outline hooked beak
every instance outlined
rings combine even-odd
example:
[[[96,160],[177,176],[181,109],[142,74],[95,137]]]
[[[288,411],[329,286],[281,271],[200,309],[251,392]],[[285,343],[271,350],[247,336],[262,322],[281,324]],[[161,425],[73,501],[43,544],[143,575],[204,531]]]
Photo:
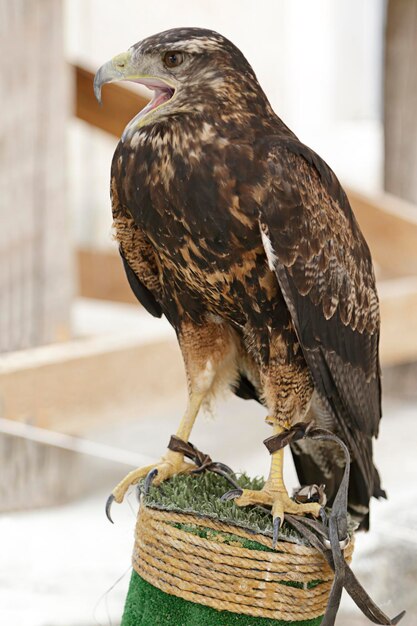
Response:
[[[128,51],[118,55],[100,67],[95,75],[94,82],[94,93],[96,98],[100,104],[102,103],[101,94],[102,84],[113,82],[115,81],[128,80],[134,77],[131,72],[131,53]]]

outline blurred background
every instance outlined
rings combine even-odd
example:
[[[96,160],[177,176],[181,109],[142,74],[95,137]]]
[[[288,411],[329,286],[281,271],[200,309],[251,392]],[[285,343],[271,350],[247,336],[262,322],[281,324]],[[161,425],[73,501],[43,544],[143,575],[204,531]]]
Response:
[[[112,488],[131,468],[159,458],[184,409],[186,393],[182,362],[170,325],[143,312],[129,290],[111,233],[109,171],[112,154],[125,124],[144,104],[150,93],[135,86],[106,85],[100,109],[92,93],[92,78],[98,66],[144,37],[174,26],[200,26],[218,30],[239,46],[253,66],[277,113],[303,141],[325,158],[343,182],[374,257],[381,303],[384,416],[374,455],[390,500],[373,503],[370,534],[358,537],[353,568],[370,593],[389,615],[408,609],[404,624],[417,624],[417,455],[417,61],[417,0],[228,0],[160,1],[148,4],[129,0],[0,0],[0,339],[0,622],[9,626],[68,626],[117,625],[120,621],[129,578],[136,500],[134,492],[112,512],[116,523],[111,527],[104,515],[104,501]],[[267,472],[269,460],[261,441],[269,434],[261,407],[243,400],[223,398],[209,416],[199,418],[191,440],[215,458],[254,475]],[[357,626],[367,623],[345,597],[337,624]],[[248,434],[238,447],[229,445],[238,427]],[[286,467],[288,485],[297,483],[289,457]]]

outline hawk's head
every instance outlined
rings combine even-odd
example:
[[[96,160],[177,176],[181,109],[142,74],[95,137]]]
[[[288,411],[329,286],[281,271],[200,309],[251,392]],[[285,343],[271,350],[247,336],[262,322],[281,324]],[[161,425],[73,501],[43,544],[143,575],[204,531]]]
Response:
[[[154,91],[152,101],[135,117],[135,128],[143,126],[173,114],[184,113],[208,113],[222,115],[247,111],[255,115],[269,111],[269,104],[250,65],[238,48],[223,36],[214,31],[196,28],[179,28],[169,30],[150,37],[134,45],[126,52],[118,55],[100,68],[95,76],[94,88],[97,99],[101,100],[101,88],[104,83],[116,81],[133,81],[144,85]]]

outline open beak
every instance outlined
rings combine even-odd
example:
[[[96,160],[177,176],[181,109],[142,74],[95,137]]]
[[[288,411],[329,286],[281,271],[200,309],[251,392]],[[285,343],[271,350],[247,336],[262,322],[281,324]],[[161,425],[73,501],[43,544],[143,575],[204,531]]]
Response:
[[[175,86],[164,79],[145,73],[138,72],[137,62],[132,62],[132,53],[128,51],[116,56],[99,68],[94,79],[94,94],[101,105],[101,93],[102,85],[106,83],[120,81],[130,81],[142,84],[150,89],[154,92],[153,97],[149,103],[135,118],[138,122],[144,118],[148,113],[163,105],[173,98],[175,91]]]

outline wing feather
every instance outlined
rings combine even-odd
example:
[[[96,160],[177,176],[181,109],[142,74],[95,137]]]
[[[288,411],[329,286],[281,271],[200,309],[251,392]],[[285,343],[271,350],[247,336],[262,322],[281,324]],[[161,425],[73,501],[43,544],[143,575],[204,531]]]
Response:
[[[371,495],[374,484],[371,437],[377,435],[381,412],[380,369],[378,355],[379,329],[379,308],[372,262],[369,250],[353,214],[346,196],[332,171],[315,153],[292,138],[281,141],[271,141],[267,147],[268,159],[268,172],[260,214],[260,227],[265,239],[269,239],[267,254],[274,259],[274,270],[290,313],[317,390],[335,419],[362,471]]]

